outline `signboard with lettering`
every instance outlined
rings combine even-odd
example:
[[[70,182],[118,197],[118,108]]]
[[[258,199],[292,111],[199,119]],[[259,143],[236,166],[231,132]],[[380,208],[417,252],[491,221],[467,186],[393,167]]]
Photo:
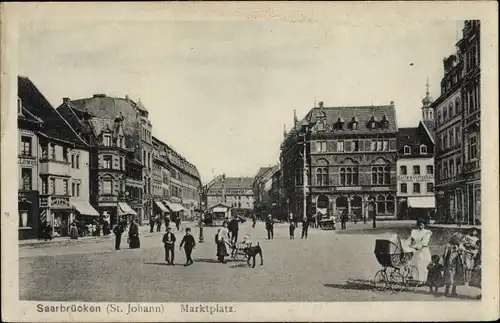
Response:
[[[397,177],[397,181],[402,182],[426,182],[433,181],[434,179],[434,175],[398,175]]]
[[[54,208],[72,208],[71,204],[69,202],[69,198],[53,198],[51,201],[51,207]]]
[[[37,165],[37,161],[36,159],[21,157],[19,157],[18,160],[18,164],[22,166],[26,166],[33,167]]]
[[[41,198],[40,199],[40,207],[48,207],[49,205],[48,199],[47,197],[43,197]]]

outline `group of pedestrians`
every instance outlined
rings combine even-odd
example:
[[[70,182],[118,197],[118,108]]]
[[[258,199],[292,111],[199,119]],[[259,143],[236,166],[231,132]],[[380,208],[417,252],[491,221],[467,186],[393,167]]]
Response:
[[[129,225],[128,232],[128,237],[127,241],[130,249],[135,249],[140,248],[139,228],[136,220],[134,218]],[[114,227],[113,232],[115,235],[115,250],[121,250],[120,246],[121,244],[121,240],[122,236],[126,229],[127,225],[126,221],[122,221]]]
[[[161,232],[161,227],[164,221],[167,229],[170,225],[171,220],[168,215],[164,217],[164,219],[159,215],[158,214],[153,217],[151,217],[149,222],[150,228],[150,233],[154,233],[155,224],[156,226],[156,232]],[[180,230],[181,222],[181,217],[177,215],[173,214],[175,215],[172,215],[172,220],[175,224],[178,232]]]
[[[172,231],[172,227],[168,226],[167,231],[163,236],[162,241],[164,245],[165,253],[165,260],[167,263],[167,265],[174,265],[176,236]],[[196,244],[195,240],[191,233],[191,228],[185,228],[185,234],[179,246],[179,250],[184,249],[186,260],[185,266],[193,265],[194,261],[192,259],[192,253],[195,248]]]

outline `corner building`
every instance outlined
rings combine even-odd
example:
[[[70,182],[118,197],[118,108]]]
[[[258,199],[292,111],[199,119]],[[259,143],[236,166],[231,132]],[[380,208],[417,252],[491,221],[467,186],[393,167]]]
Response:
[[[282,167],[283,188],[288,210],[301,217],[305,206],[308,215],[317,212],[339,216],[346,208],[350,214],[356,214],[359,218],[368,217],[368,202],[373,199],[376,203],[376,218],[396,218],[396,139],[397,127],[394,103],[382,106],[334,107],[324,107],[321,101],[318,106],[309,111],[303,120],[299,121],[295,117],[293,129],[286,135],[282,145],[280,158]],[[304,142],[306,146],[306,168],[304,173],[303,148]],[[303,202],[304,188],[306,196],[306,206]]]

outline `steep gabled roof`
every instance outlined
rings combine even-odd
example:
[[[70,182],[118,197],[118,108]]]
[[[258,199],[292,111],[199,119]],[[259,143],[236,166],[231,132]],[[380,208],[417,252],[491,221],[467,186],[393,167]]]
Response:
[[[89,147],[83,140],[69,124],[59,113],[56,109],[54,109],[48,101],[31,81],[28,77],[18,76],[18,95],[21,99],[24,107],[29,113],[40,118],[43,122],[41,133],[48,137],[72,143],[80,147]]]
[[[434,121],[426,120],[425,121],[421,121],[421,123],[434,143],[435,143],[435,138],[436,130],[435,123]]]

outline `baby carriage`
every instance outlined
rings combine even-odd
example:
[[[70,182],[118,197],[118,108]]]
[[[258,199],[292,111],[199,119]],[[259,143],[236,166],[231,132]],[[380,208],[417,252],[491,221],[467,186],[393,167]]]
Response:
[[[231,251],[231,257],[235,260],[240,261],[238,260],[243,260],[246,256],[246,252],[247,248],[251,246],[252,244],[251,245],[250,235],[245,235],[243,241],[230,245]]]
[[[377,239],[375,243],[375,250],[374,252],[378,262],[383,268],[376,273],[374,279],[374,284],[377,289],[382,290],[402,291],[403,290],[414,290],[419,285],[419,275],[417,267],[409,263],[413,256],[414,250],[408,246],[406,241],[401,239],[396,235],[389,239]]]

